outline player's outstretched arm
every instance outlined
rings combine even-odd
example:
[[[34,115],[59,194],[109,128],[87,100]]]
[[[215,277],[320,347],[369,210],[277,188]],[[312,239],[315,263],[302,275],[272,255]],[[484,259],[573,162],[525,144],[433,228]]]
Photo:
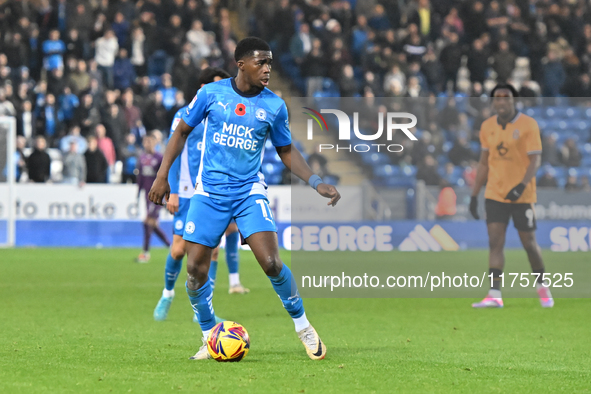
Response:
[[[297,148],[291,144],[289,145],[276,148],[278,154],[285,166],[297,176],[301,179],[311,184],[321,196],[331,199],[330,200],[327,205],[335,206],[341,197],[336,187],[323,183],[321,179],[316,175],[312,171]]]
[[[478,209],[478,204],[477,199],[481,189],[486,182],[488,177],[488,166],[489,152],[484,149],[481,153],[480,160],[477,169],[476,177],[471,197],[470,207],[470,211],[473,217],[478,220],[479,216],[477,209]]]
[[[164,154],[162,162],[156,178],[151,188],[148,196],[151,201],[156,204],[163,205],[163,199],[168,200],[170,195],[170,187],[168,181],[168,175],[170,168],[183,149],[188,136],[193,129],[193,128],[185,123],[182,118],[170,139]]]

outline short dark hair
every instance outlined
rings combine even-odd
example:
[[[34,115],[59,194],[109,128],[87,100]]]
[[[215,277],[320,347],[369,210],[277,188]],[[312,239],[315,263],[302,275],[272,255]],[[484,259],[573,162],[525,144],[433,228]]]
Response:
[[[257,37],[248,37],[243,39],[237,44],[234,55],[235,60],[238,61],[243,58],[247,56],[251,56],[253,52],[257,50],[262,51],[271,51],[269,44],[265,41]]]
[[[495,92],[500,89],[506,89],[510,91],[511,91],[513,97],[515,98],[519,96],[518,92],[511,84],[504,82],[500,83],[498,83],[492,90],[490,94],[490,97],[494,97]]]
[[[198,80],[198,86],[210,83],[215,81],[215,77],[219,77],[223,79],[230,78],[231,76],[228,72],[218,67],[208,67],[203,69],[200,74]]]

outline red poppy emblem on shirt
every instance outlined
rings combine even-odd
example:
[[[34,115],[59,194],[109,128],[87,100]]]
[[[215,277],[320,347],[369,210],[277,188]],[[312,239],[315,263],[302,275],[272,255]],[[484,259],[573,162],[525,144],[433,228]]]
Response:
[[[245,115],[245,105],[241,103],[240,103],[236,105],[235,112],[236,115],[241,116]]]

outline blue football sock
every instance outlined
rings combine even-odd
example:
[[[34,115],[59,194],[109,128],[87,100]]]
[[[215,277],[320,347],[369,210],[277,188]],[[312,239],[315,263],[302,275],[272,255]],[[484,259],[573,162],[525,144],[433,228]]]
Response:
[[[209,273],[208,273],[212,287],[212,290],[215,286],[215,284],[217,273],[218,262],[216,261],[211,261],[210,264]]]
[[[204,332],[211,330],[216,325],[216,321],[212,301],[213,294],[210,281],[207,281],[199,290],[190,290],[186,284],[186,288],[192,307],[196,315],[202,330]]]
[[[239,232],[235,232],[226,236],[226,244],[225,248],[227,267],[228,265],[229,274],[233,274],[238,273],[239,266],[238,249],[239,236]]]
[[[165,288],[170,291],[174,289],[176,281],[181,270],[182,264],[182,258],[178,260],[173,259],[170,253],[169,253],[166,260],[165,273]]]
[[[269,277],[274,289],[279,296],[285,308],[292,318],[295,319],[301,317],[304,313],[303,301],[300,296],[294,279],[290,269],[284,264],[282,269],[279,275],[275,277]]]

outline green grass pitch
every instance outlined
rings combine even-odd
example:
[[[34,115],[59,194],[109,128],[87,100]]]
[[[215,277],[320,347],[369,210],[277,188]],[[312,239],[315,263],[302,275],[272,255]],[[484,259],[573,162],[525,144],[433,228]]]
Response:
[[[0,393],[38,393],[128,392],[149,393],[182,392],[270,392],[305,393],[348,392],[479,392],[591,392],[591,299],[559,299],[553,309],[542,309],[537,299],[509,299],[502,310],[472,310],[469,299],[305,299],[306,313],[328,346],[327,359],[317,362],[309,360],[294,331],[292,322],[250,252],[241,253],[241,278],[252,293],[243,295],[227,295],[227,270],[221,261],[214,301],[217,315],[240,322],[247,328],[251,338],[251,351],[241,363],[222,363],[187,360],[198,350],[200,330],[191,320],[192,312],[184,290],[184,273],[177,285],[177,295],[166,322],[153,322],[152,313],[163,286],[164,249],[154,249],[149,265],[132,263],[137,251],[129,249],[14,249],[0,251]],[[468,259],[486,264],[486,251],[438,253],[438,259]],[[548,263],[566,258],[590,261],[585,253],[555,254],[544,252]],[[508,260],[524,259],[523,251],[508,251]],[[398,254],[395,258],[410,259],[414,254]],[[283,252],[283,258],[289,262],[289,253]]]

